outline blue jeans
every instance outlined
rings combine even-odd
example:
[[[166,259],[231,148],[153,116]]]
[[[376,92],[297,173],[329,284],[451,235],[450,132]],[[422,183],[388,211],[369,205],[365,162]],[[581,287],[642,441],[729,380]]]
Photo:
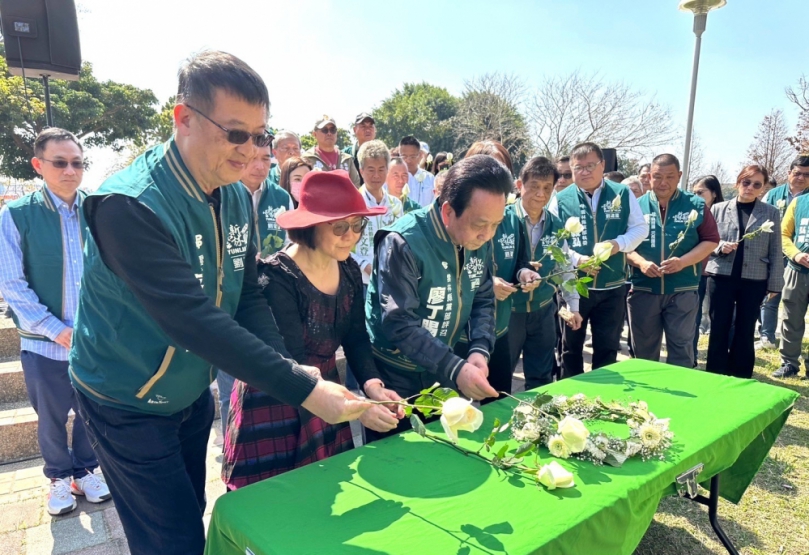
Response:
[[[761,310],[759,331],[762,338],[765,338],[774,344],[776,338],[775,334],[778,320],[778,310],[782,296],[780,292],[772,299],[765,299],[761,306]]]
[[[76,393],[81,416],[104,471],[105,478],[113,497],[132,555],[203,555],[205,539],[202,517],[205,509],[205,483],[207,445],[214,414],[213,398],[208,388],[190,407],[171,415],[155,415],[101,405],[80,392]]]
[[[48,479],[82,478],[98,466],[98,462],[94,453],[84,425],[78,414],[76,396],[68,375],[68,362],[53,360],[29,351],[21,351],[21,360],[26,388],[30,402],[38,417],[38,425],[37,432],[40,451],[45,462],[43,472]],[[72,408],[75,414],[72,432],[72,450],[68,446],[67,428],[68,413]]]
[[[235,378],[220,369],[217,375],[216,380],[219,392],[219,404],[222,434],[224,436],[227,429],[227,423],[230,406],[230,399],[235,379]]]

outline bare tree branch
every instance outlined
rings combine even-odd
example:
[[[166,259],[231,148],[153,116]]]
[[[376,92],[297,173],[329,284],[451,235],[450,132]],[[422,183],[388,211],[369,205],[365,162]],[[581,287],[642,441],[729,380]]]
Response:
[[[767,115],[762,120],[747,153],[747,162],[758,164],[767,169],[770,175],[780,183],[785,182],[789,164],[795,153],[789,142],[787,128],[782,111],[774,109]]]
[[[526,112],[531,131],[531,137],[540,154],[553,158],[568,153],[577,142],[592,141],[602,146],[615,148],[625,155],[648,156],[657,147],[670,144],[679,138],[672,124],[670,110],[657,102],[654,96],[649,97],[619,82],[607,83],[597,74],[584,75],[576,71],[566,76],[549,78],[526,100]]]

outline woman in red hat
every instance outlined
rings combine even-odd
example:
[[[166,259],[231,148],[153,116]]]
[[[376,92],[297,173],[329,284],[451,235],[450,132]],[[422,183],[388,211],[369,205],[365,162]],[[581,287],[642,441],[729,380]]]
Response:
[[[340,345],[366,396],[379,401],[400,400],[396,393],[385,388],[376,370],[365,325],[363,288],[360,269],[350,255],[367,222],[366,217],[385,213],[386,207],[368,207],[344,170],[328,172],[310,172],[303,179],[298,208],[278,216],[277,224],[287,231],[292,244],[259,266],[259,281],[276,320],[288,352],[299,363],[317,367],[323,379],[340,383],[335,356]],[[287,405],[238,380],[234,385],[224,447],[223,480],[233,490],[353,448],[352,434],[348,423],[331,425],[303,409]],[[403,416],[400,406],[392,410],[380,405],[366,411],[360,419],[364,426],[384,433],[394,428]]]

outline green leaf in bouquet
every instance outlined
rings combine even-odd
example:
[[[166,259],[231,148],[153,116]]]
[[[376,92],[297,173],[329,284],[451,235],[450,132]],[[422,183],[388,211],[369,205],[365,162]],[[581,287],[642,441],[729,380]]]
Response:
[[[409,418],[412,415],[413,407],[409,405],[406,405],[404,408],[404,412],[405,416]]]
[[[587,297],[588,293],[588,289],[586,285],[579,280],[579,281],[576,282],[576,291],[582,296]]]
[[[433,391],[432,390],[432,395],[436,398],[440,399],[443,402],[451,398],[458,397],[458,393],[454,390],[449,388],[439,388]]]
[[[540,407],[552,401],[553,397],[546,393],[540,393],[533,399],[532,404],[536,407]]]
[[[557,246],[549,246],[549,250],[554,261],[559,264],[566,264],[567,260],[562,249]]]
[[[425,437],[427,432],[426,428],[420,418],[417,415],[413,414],[410,417],[411,426],[420,436]]]
[[[585,284],[589,283],[593,281],[593,278],[588,276],[588,277],[579,278],[578,281]]]
[[[563,284],[565,280],[563,276],[560,273],[559,275],[555,275],[549,278],[550,281],[554,284],[558,286]]]
[[[567,280],[569,281],[564,281],[561,285],[561,286],[565,292],[569,293],[573,293],[576,289],[576,281],[574,280]]]
[[[496,456],[501,459],[505,456],[508,450],[508,444],[506,443],[507,444],[502,445]]]

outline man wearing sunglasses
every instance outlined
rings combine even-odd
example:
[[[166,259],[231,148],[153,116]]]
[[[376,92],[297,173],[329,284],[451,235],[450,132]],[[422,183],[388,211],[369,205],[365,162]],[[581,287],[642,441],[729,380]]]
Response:
[[[809,186],[809,156],[799,156],[791,162],[786,183],[776,187],[769,191],[764,198],[764,202],[778,208],[783,222],[787,207],[795,197],[804,192]],[[759,329],[760,339],[756,345],[756,349],[774,349],[778,347],[775,334],[778,318],[778,309],[783,295],[779,292],[773,299],[766,298],[762,304]],[[785,268],[789,258],[784,257]]]
[[[255,260],[257,252],[251,199],[239,180],[259,148],[267,147],[268,92],[261,78],[242,61],[227,53],[207,51],[193,56],[179,71],[178,103],[173,110],[175,133],[166,143],[150,149],[85,200],[84,210],[90,234],[86,243],[84,272],[69,369],[77,395],[81,415],[102,465],[132,554],[203,554],[206,453],[214,412],[209,386],[219,368],[294,407],[303,407],[332,424],[356,418],[370,407],[340,385],[317,379],[317,370],[292,361],[259,289]]]
[[[324,114],[316,123],[313,131],[313,135],[317,143],[313,148],[303,152],[302,158],[316,170],[329,171],[340,169],[349,173],[349,177],[357,188],[361,184],[359,173],[354,164],[352,156],[337,149],[337,135],[338,129],[333,118]]]
[[[29,399],[38,417],[37,429],[40,451],[45,462],[44,474],[51,481],[47,509],[52,516],[73,511],[77,505],[73,494],[86,496],[87,501],[98,503],[111,498],[108,487],[93,472],[99,466],[81,418],[75,418],[72,431],[72,451],[68,446],[67,423],[69,410],[78,411],[76,397],[68,376],[68,356],[73,332],[82,268],[82,247],[85,236],[80,210],[85,194],[78,191],[84,168],[82,147],[74,134],[62,129],[50,128],[40,133],[34,143],[33,167],[46,183],[41,189],[9,203],[0,212],[0,291],[11,308],[21,339],[21,362]]]
[[[572,172],[570,166],[570,156],[562,156],[557,159],[556,165],[559,176],[554,186],[554,191],[558,193],[566,188],[573,183]]]
[[[376,136],[376,128],[374,119],[368,112],[362,112],[356,116],[353,127],[353,131],[356,141],[351,145],[344,148],[343,152],[352,156],[355,167],[359,173],[360,185],[365,183],[362,173],[358,155],[360,147],[367,142],[375,140]]]

